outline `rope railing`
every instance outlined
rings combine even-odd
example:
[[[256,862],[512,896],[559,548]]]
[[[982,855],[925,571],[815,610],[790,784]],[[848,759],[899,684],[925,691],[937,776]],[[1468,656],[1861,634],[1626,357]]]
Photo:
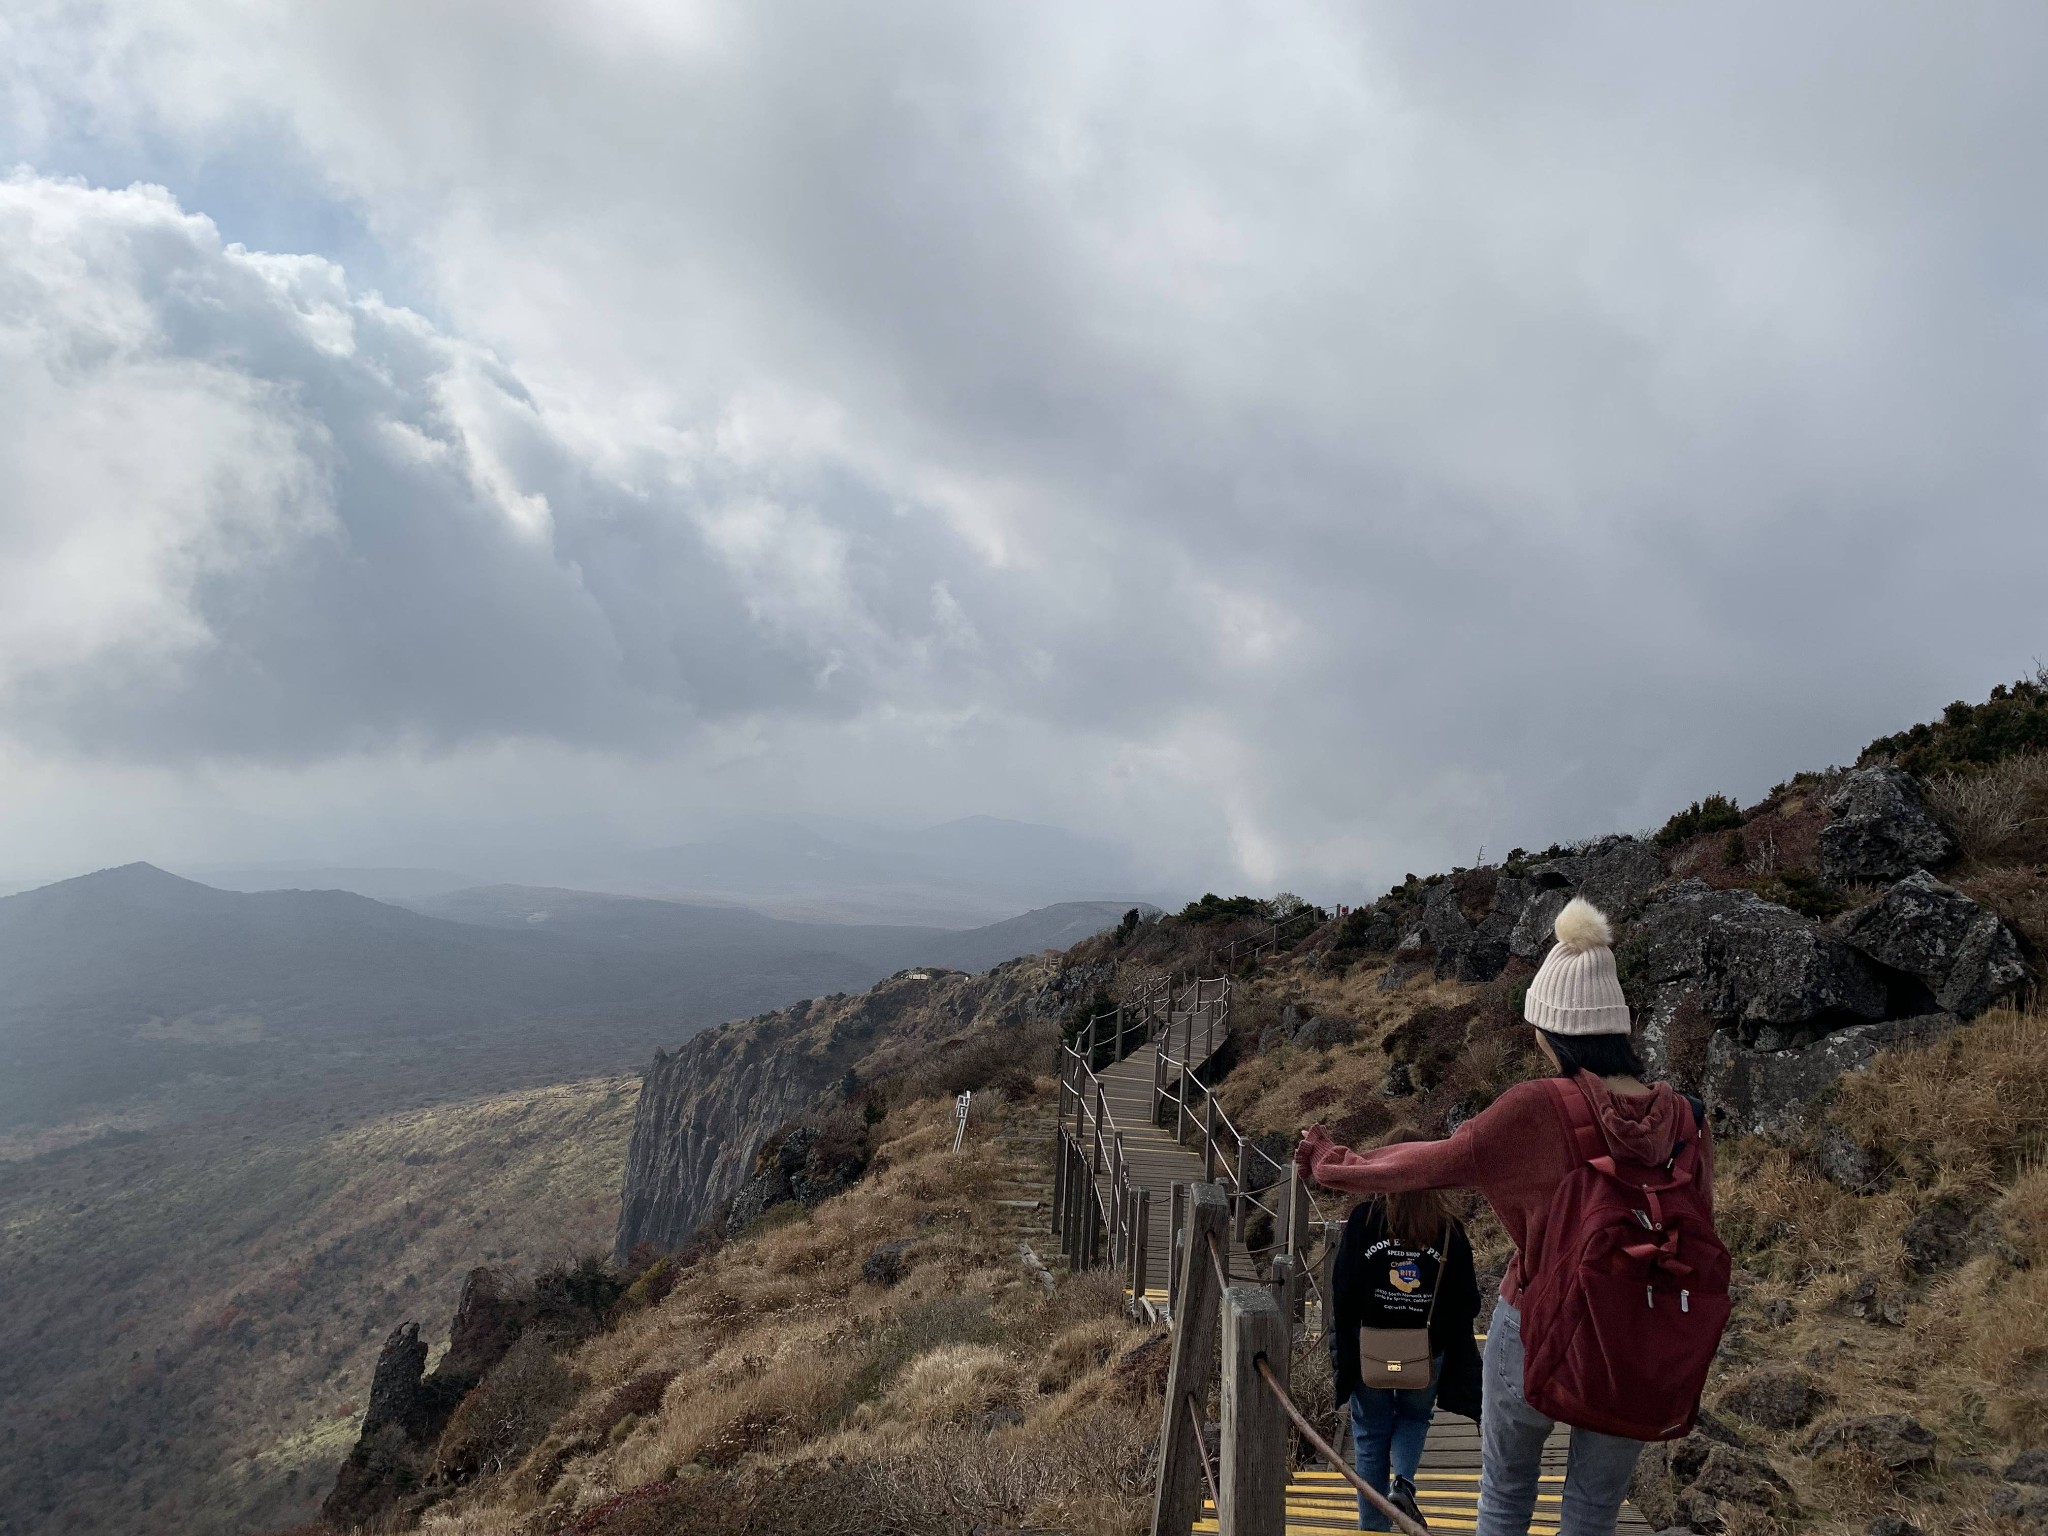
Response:
[[[1205,1429],[1199,1405],[1191,1392],[1183,1396],[1193,1423],[1195,1445],[1198,1449],[1202,1474],[1212,1505],[1220,1508],[1220,1500],[1214,1463],[1208,1452]]]

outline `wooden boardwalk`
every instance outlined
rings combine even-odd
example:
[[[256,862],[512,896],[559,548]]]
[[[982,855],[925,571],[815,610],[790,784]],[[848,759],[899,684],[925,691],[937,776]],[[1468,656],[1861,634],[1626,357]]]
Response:
[[[1480,1452],[1477,1428],[1469,1419],[1440,1413],[1431,1426],[1416,1480],[1419,1505],[1432,1531],[1469,1532],[1476,1529]],[[1319,1465],[1292,1473],[1287,1494],[1287,1530],[1290,1536],[1358,1529],[1357,1494],[1337,1473]],[[1530,1536],[1558,1536],[1560,1500],[1569,1443],[1569,1429],[1559,1426],[1545,1446],[1543,1471],[1536,1508],[1529,1528]],[[1650,1527],[1632,1505],[1624,1505],[1617,1527],[1618,1536],[1650,1536]],[[1212,1533],[1218,1531],[1215,1508],[1205,1500],[1202,1515],[1194,1525],[1195,1532]]]
[[[1193,1184],[1205,1178],[1202,1156],[1177,1143],[1171,1130],[1153,1126],[1155,1046],[1148,1044],[1099,1074],[1107,1117],[1122,1135],[1125,1165],[1133,1182],[1150,1191],[1152,1216],[1147,1233],[1145,1297],[1160,1306],[1166,1301],[1171,1240],[1170,1191],[1173,1183]],[[1440,1413],[1430,1428],[1417,1478],[1418,1502],[1433,1531],[1461,1533],[1475,1530],[1481,1452],[1476,1425],[1461,1417]],[[1357,1529],[1357,1495],[1337,1473],[1319,1465],[1292,1473],[1287,1494],[1287,1529],[1291,1536]],[[1559,1498],[1569,1445],[1569,1430],[1560,1425],[1545,1447],[1542,1488],[1530,1529],[1531,1536],[1558,1536]],[[1233,1284],[1257,1281],[1251,1254],[1234,1238],[1229,1265]],[[1618,1528],[1624,1536],[1649,1536],[1650,1528],[1632,1506],[1624,1506]],[[1218,1530],[1214,1507],[1206,1501],[1193,1530],[1206,1533]],[[1096,1174],[1097,1185],[1106,1193],[1109,1175]]]
[[[1100,1073],[1107,1116],[1122,1135],[1125,1163],[1133,1180],[1151,1191],[1151,1213],[1146,1248],[1146,1296],[1159,1304],[1166,1302],[1171,1251],[1170,1189],[1175,1182],[1191,1185],[1205,1178],[1202,1156],[1176,1143],[1172,1130],[1153,1126],[1153,1087],[1157,1047],[1149,1044]],[[1233,1240],[1230,1267],[1233,1283],[1255,1281],[1253,1261],[1242,1243]],[[1098,1184],[1107,1190],[1107,1174],[1097,1176]]]

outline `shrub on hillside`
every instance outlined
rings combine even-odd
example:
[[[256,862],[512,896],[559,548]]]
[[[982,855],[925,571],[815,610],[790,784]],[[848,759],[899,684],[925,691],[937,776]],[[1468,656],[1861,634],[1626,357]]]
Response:
[[[1887,759],[1923,779],[1945,772],[1981,768],[2022,752],[2048,750],[2048,668],[2042,668],[2033,679],[1995,687],[1985,703],[1973,705],[1959,700],[1949,705],[1939,721],[1916,725],[1903,732],[1876,739],[1858,759],[1863,763]]]
[[[1662,848],[1672,848],[1703,834],[1730,831],[1740,828],[1743,820],[1740,808],[1728,797],[1717,793],[1710,795],[1673,815],[1655,835],[1655,843]]]
[[[1054,1039],[1049,1025],[994,1029],[947,1042],[904,1073],[894,1088],[892,1102],[912,1102],[924,1098],[949,1098],[964,1092],[997,1092],[1012,1103],[1031,1096],[1033,1072],[1052,1069]]]
[[[550,1427],[575,1401],[585,1384],[541,1337],[529,1334],[518,1342],[456,1410],[437,1447],[432,1480],[442,1484],[463,1484],[507,1470],[544,1437]]]
[[[1256,898],[1242,895],[1224,898],[1212,893],[1207,893],[1198,900],[1190,903],[1177,915],[1186,923],[1202,924],[1238,918],[1264,918],[1268,915],[1266,903]]]
[[[592,1255],[536,1273],[532,1282],[532,1331],[560,1341],[580,1340],[601,1331],[607,1317],[629,1288],[627,1280],[602,1255]]]
[[[1809,869],[1796,868],[1785,870],[1754,883],[1753,888],[1762,899],[1787,907],[1817,921],[1826,921],[1849,909],[1854,903],[1850,894],[1827,884]]]
[[[894,1385],[899,1376],[917,1359],[936,1350],[963,1345],[988,1345],[1000,1340],[1002,1329],[980,1297],[942,1297],[901,1309],[889,1323],[869,1336],[860,1366],[849,1381],[839,1403],[824,1414],[823,1423],[834,1425],[846,1422],[860,1404],[877,1400]]]
[[[1068,1013],[1061,1025],[1061,1038],[1063,1043],[1072,1044],[1086,1031],[1091,1021],[1100,1016],[1113,1013],[1118,1004],[1105,987],[1098,986]]]

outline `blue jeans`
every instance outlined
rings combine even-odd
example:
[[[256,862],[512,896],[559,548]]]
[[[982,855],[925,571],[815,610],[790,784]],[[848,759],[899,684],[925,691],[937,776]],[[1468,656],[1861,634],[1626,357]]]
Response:
[[[1482,1470],[1476,1536],[1526,1536],[1537,1499],[1543,1448],[1556,1423],[1532,1409],[1524,1398],[1524,1361],[1519,1310],[1501,1299],[1492,1314],[1484,1356],[1482,1423]],[[1560,1536],[1612,1536],[1643,1442],[1573,1427],[1560,1514]]]
[[[1354,1464],[1358,1475],[1383,1496],[1388,1493],[1390,1472],[1413,1481],[1432,1419],[1442,1356],[1437,1356],[1429,1387],[1410,1390],[1393,1390],[1359,1386],[1351,1401]],[[1389,1520],[1360,1495],[1359,1500],[1360,1530],[1390,1531]]]

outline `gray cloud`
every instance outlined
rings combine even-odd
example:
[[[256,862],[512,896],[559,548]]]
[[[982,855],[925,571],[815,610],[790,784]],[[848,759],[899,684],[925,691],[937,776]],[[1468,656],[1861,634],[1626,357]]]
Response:
[[[833,7],[521,7],[366,3],[279,18],[167,5],[39,23],[6,90],[20,154],[51,172],[84,131],[108,165],[122,143],[234,144],[264,122],[383,245],[429,323],[371,301],[337,269],[225,253],[171,212],[89,276],[157,327],[141,359],[193,371],[213,454],[163,482],[209,519],[154,578],[153,628],[0,662],[16,732],[39,749],[316,764],[342,752],[471,754],[508,739],[642,760],[710,803],[766,798],[886,814],[987,808],[1110,829],[1264,878],[1344,890],[1500,843],[1639,824],[1712,787],[1747,793],[2026,667],[2040,639],[2043,215],[2031,190],[2044,22],[2025,10],[1554,8],[1541,21],[1494,7],[897,8],[886,22]],[[355,329],[352,353],[321,351],[314,290]]]
[[[799,458],[757,467],[712,445],[636,466],[608,466],[563,433],[508,367],[407,312],[351,292],[342,272],[318,258],[273,258],[223,246],[211,226],[150,191],[107,193],[20,175],[0,188],[0,251],[14,323],[0,328],[15,395],[0,453],[22,500],[6,523],[17,619],[4,677],[9,724],[25,740],[150,760],[202,756],[298,762],[346,751],[532,736],[593,745],[641,745],[735,716],[784,712],[844,717],[873,703],[885,677],[905,672],[947,688],[948,623],[933,607],[944,532],[890,517],[856,486],[833,485],[835,466]]]

